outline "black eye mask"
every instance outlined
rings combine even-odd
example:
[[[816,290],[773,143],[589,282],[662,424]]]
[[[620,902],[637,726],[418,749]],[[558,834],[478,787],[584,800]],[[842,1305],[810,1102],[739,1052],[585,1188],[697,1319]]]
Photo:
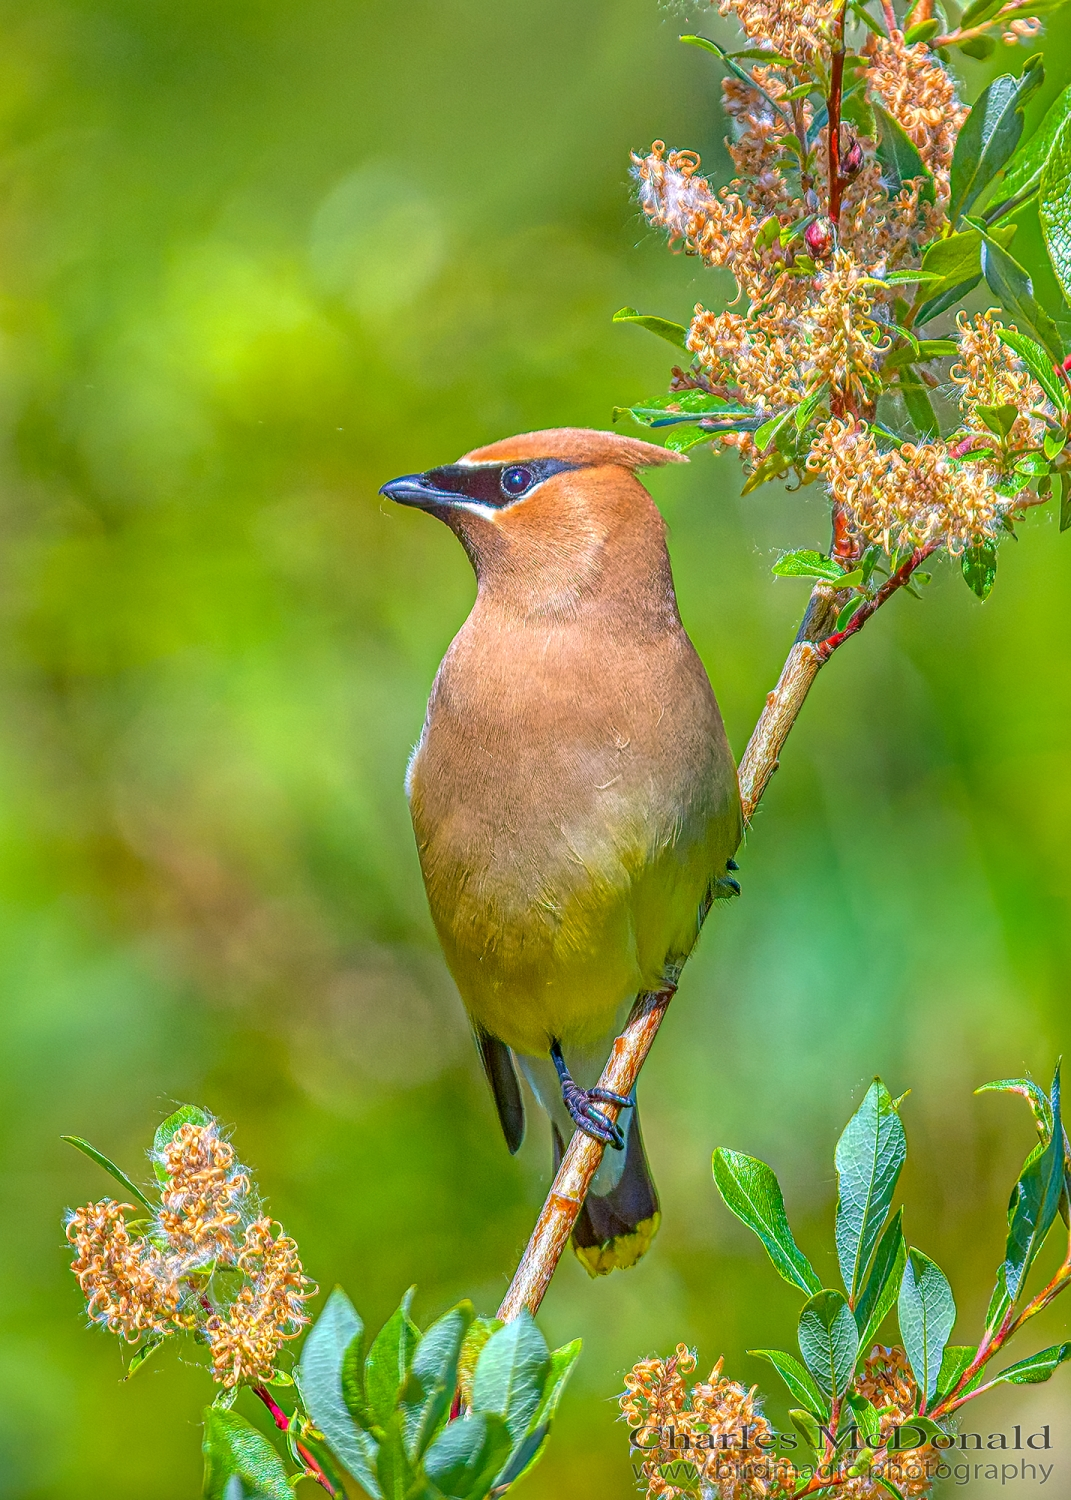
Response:
[[[581,465],[558,459],[535,459],[504,465],[451,465],[426,472],[421,478],[429,489],[494,508],[504,507],[523,497],[552,475],[576,469]]]

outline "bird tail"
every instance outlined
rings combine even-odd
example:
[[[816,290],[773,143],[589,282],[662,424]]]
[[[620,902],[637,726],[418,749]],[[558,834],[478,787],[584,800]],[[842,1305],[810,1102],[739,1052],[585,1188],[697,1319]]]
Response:
[[[615,1269],[627,1269],[635,1265],[647,1251],[658,1229],[661,1217],[658,1196],[644,1149],[636,1105],[628,1111],[624,1166],[616,1182],[605,1194],[589,1191],[574,1227],[572,1241],[575,1253],[592,1277],[604,1275]],[[555,1164],[555,1172],[564,1153],[564,1143],[557,1124],[552,1123]]]

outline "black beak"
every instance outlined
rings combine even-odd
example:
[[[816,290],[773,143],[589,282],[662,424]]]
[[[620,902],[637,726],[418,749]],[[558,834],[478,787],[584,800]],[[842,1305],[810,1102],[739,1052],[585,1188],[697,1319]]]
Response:
[[[399,477],[383,485],[379,493],[403,505],[432,511],[442,507],[455,505],[461,497],[458,493],[438,488],[427,474],[413,474]]]

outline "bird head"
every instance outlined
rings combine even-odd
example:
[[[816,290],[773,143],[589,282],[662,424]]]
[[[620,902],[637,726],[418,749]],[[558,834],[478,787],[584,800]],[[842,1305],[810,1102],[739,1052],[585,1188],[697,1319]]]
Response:
[[[391,480],[379,492],[403,505],[420,508],[441,519],[458,535],[473,564],[481,586],[514,592],[519,584],[528,596],[545,601],[591,587],[596,576],[613,568],[616,553],[628,553],[637,566],[649,546],[664,553],[663,523],[646,490],[635,476],[638,469],[684,460],[681,454],[619,434],[586,429],[564,428],[524,434],[475,449],[453,464]]]

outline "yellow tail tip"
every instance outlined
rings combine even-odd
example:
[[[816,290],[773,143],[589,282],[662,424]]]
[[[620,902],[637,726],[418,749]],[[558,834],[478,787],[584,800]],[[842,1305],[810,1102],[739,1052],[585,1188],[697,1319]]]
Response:
[[[574,1244],[575,1253],[591,1277],[604,1276],[616,1269],[628,1269],[635,1265],[647,1251],[659,1228],[661,1216],[657,1211],[650,1218],[640,1221],[630,1233],[618,1236],[599,1245],[583,1247]]]

